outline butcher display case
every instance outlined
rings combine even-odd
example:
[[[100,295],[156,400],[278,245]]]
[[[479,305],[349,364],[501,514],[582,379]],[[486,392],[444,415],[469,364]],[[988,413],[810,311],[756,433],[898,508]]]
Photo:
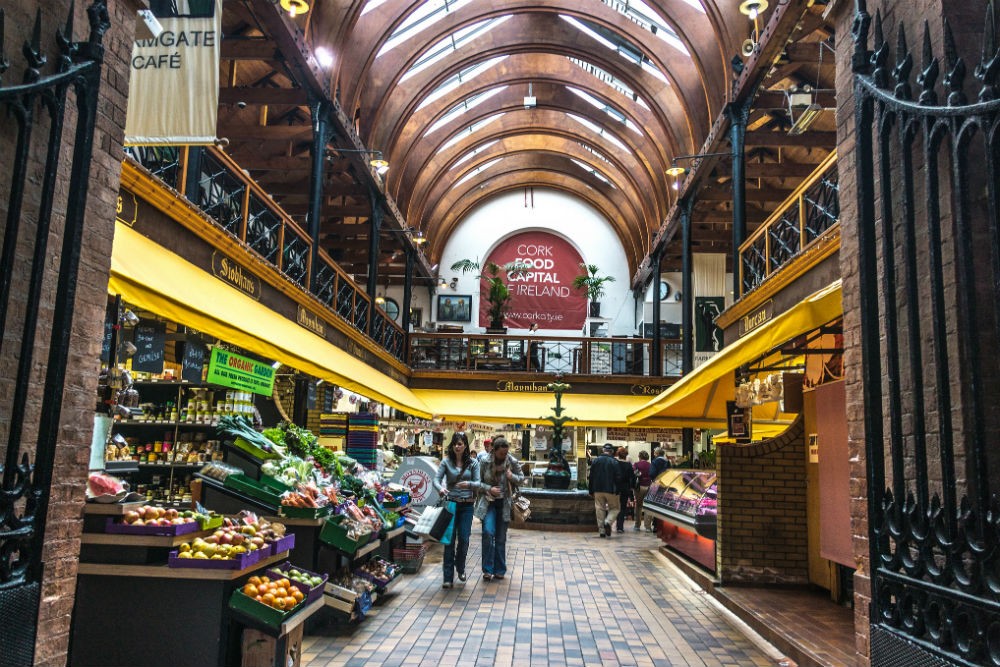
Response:
[[[716,471],[681,469],[668,469],[659,476],[650,487],[643,504],[661,518],[678,526],[692,531],[703,537],[714,540],[716,536],[717,477]]]

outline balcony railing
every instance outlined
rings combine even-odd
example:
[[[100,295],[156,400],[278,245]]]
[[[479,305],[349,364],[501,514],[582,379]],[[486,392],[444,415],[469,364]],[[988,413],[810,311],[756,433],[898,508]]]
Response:
[[[832,152],[819,166],[773,214],[740,246],[741,296],[753,290],[805,250],[826,232],[837,224],[839,219],[838,178],[836,152]]]
[[[237,239],[251,253],[273,267],[289,281],[318,299],[332,315],[344,320],[361,333],[369,336],[395,358],[406,361],[405,336],[401,327],[387,317],[381,309],[374,306],[372,298],[351,279],[322,249],[319,253],[319,264],[313,278],[311,263],[312,245],[309,235],[274,202],[261,186],[247,176],[233,159],[215,147],[206,148],[181,146],[126,147],[126,155],[171,188],[184,194],[220,228]],[[369,321],[373,319],[369,334]]]
[[[440,333],[411,333],[409,364],[413,370],[488,371],[538,373],[559,373],[567,375],[621,375],[652,376],[650,365],[653,340],[640,338],[557,338]],[[662,340],[663,350],[663,376],[678,378],[681,374],[681,343],[679,339]]]

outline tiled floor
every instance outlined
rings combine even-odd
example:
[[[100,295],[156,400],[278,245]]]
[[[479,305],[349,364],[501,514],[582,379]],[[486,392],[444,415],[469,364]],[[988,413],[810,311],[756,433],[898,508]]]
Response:
[[[441,588],[440,546],[431,550],[420,573],[408,576],[359,624],[335,626],[305,638],[302,664],[307,667],[389,665],[439,666],[454,665],[638,665],[682,667],[761,667],[778,665],[779,654],[771,647],[758,645],[730,623],[719,605],[656,552],[661,542],[651,534],[629,531],[601,540],[596,535],[511,530],[508,547],[509,578],[489,584],[476,576],[448,591]],[[479,572],[479,526],[474,529],[469,561],[470,575]]]

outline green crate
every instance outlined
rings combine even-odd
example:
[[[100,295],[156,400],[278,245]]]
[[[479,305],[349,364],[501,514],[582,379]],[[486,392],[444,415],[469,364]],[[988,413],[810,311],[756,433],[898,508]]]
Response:
[[[247,495],[262,501],[276,508],[280,506],[281,496],[273,491],[262,486],[257,482],[241,474],[229,474],[224,481],[224,486],[228,487],[241,492]]]
[[[282,623],[289,617],[304,607],[305,603],[301,602],[290,610],[280,610],[261,603],[247,596],[237,588],[230,599],[229,608],[243,615],[251,618],[275,630],[279,630]]]
[[[313,519],[327,516],[332,512],[332,507],[328,506],[316,508],[302,508],[286,506],[279,507],[279,516],[290,518],[302,518]]]
[[[276,478],[262,473],[259,480],[262,485],[281,494],[286,491],[293,490],[297,487],[288,485]]]
[[[360,548],[369,542],[369,538],[363,537],[359,540],[353,540],[348,537],[346,529],[339,524],[343,518],[340,514],[327,519],[322,528],[319,537],[320,541],[341,551],[348,554],[353,554]]]
[[[254,444],[240,437],[236,437],[233,443],[235,447],[248,454],[260,460],[265,460],[279,458],[279,456],[275,453],[266,451]]]
[[[206,518],[198,517],[197,519],[201,530],[208,530],[217,528],[222,526],[224,518],[222,515],[216,515]]]

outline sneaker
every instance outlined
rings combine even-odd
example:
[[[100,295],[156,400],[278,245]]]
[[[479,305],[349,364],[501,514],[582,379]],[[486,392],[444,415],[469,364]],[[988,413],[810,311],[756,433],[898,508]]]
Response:
[[[486,581],[491,581],[494,577],[495,576],[489,573],[483,573],[482,578]]]
[[[462,582],[466,582],[467,578],[466,574],[463,572],[458,572],[457,575],[458,579]]]
[[[493,575],[493,579],[497,580],[501,580],[505,579],[505,575],[499,574],[495,575]]]
[[[443,582],[442,587],[444,589],[450,589],[454,586],[452,582]]]

